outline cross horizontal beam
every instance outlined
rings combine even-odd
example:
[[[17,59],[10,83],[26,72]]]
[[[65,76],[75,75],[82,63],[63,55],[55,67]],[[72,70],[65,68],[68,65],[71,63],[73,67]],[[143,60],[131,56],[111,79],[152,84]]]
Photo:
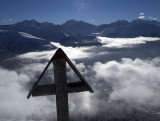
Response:
[[[56,93],[56,91],[55,84],[47,84],[45,85],[38,85],[34,88],[33,89],[32,94],[33,98],[35,96],[40,96],[51,95],[55,95]],[[81,81],[77,81],[79,82],[73,82],[67,83],[67,90],[66,88],[67,93],[73,93],[86,91],[90,91],[88,87],[87,88],[86,84]]]

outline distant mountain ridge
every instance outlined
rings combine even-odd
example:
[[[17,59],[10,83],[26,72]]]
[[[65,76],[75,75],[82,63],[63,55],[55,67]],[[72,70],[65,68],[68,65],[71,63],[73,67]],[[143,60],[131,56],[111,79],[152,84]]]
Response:
[[[35,20],[26,20],[10,25],[0,25],[0,49],[1,49],[14,52],[28,52],[38,50],[43,50],[50,49],[50,47],[46,48],[46,43],[51,41],[60,43],[67,46],[81,46],[96,45],[100,45],[100,44],[96,36],[108,37],[117,38],[129,38],[141,36],[148,37],[160,37],[160,22],[153,20],[141,20],[137,19],[139,20],[134,20],[130,22],[129,22],[125,20],[119,20],[115,22],[113,22],[109,24],[104,24],[96,26],[86,22],[82,21],[71,20],[67,21],[61,25],[56,25],[52,23],[46,22],[41,22],[43,23],[38,22]],[[25,45],[24,50],[20,47],[22,46],[15,45],[20,43],[22,44],[26,42],[26,38],[29,43],[33,43],[31,42],[38,44],[34,46],[26,46]],[[28,34],[29,34],[38,38],[41,38],[35,41],[35,38],[27,38],[21,36],[20,33],[21,32]],[[13,42],[12,46],[7,42]],[[42,39],[46,40],[46,42],[45,42],[41,40]],[[10,49],[12,48],[18,48],[16,49]],[[42,44],[39,43],[44,43]]]
[[[52,23],[44,22],[40,23],[35,20],[25,20],[21,22],[16,23],[11,25],[0,25],[0,30],[8,30],[12,31],[25,32],[42,38],[51,41],[56,41],[58,42],[66,40],[74,40],[79,41],[79,36],[94,36],[94,33],[99,33],[100,36],[117,38],[118,37],[125,37],[123,38],[130,37],[144,36],[147,37],[160,37],[160,22],[153,20],[142,20],[139,19],[129,22],[125,20],[119,20],[115,22],[113,22],[109,24],[103,24],[98,26],[82,21],[71,20],[67,21],[61,25],[56,25]]]

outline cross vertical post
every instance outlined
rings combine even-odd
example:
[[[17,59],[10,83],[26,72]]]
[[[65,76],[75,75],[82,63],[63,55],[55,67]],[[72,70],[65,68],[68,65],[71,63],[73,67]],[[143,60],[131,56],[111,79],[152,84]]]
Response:
[[[60,57],[56,58],[56,56],[53,62],[54,68],[54,74],[55,86],[56,98],[57,114],[57,121],[69,121],[69,115],[68,100],[67,84],[66,64],[66,60],[63,58],[58,58]],[[62,53],[59,53],[57,52],[56,54],[57,56]]]

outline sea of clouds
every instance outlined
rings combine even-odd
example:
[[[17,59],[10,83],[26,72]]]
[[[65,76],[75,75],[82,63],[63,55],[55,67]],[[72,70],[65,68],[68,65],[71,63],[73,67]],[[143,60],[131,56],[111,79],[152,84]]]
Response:
[[[58,43],[51,43],[58,47],[62,48],[75,65],[95,91],[95,93],[84,92],[76,94],[69,94],[69,101],[70,111],[75,111],[88,112],[93,114],[102,109],[103,110],[105,108],[97,108],[100,106],[105,107],[109,103],[118,101],[122,101],[127,104],[140,105],[144,105],[154,107],[160,107],[160,94],[159,96],[160,88],[160,56],[155,57],[146,59],[140,58],[131,59],[131,58],[122,57],[120,61],[115,60],[105,61],[104,60],[108,55],[113,54],[108,51],[104,51],[101,47],[67,47],[63,46]],[[17,56],[15,59],[30,59],[34,60],[33,63],[30,62],[23,65],[22,67],[14,69],[8,69],[0,66],[0,78],[1,76],[0,85],[0,119],[25,119],[27,116],[37,112],[38,113],[45,114],[56,111],[55,96],[31,97],[28,101],[27,95],[33,83],[44,68],[48,60],[52,57],[56,50],[51,51],[39,52],[32,52]],[[67,67],[68,73],[68,79],[78,79],[68,65]],[[52,74],[53,70],[52,65],[49,69],[49,75],[52,80],[53,76]],[[92,60],[92,63],[87,63],[83,62],[83,59],[88,59]],[[46,63],[41,63],[41,59],[47,59]],[[121,40],[113,39],[113,43]],[[139,40],[145,38],[136,38]],[[103,61],[101,61],[101,57],[103,57]],[[114,47],[109,45],[108,45],[108,47]],[[152,42],[155,39],[151,39]],[[100,57],[95,55],[101,55]]]

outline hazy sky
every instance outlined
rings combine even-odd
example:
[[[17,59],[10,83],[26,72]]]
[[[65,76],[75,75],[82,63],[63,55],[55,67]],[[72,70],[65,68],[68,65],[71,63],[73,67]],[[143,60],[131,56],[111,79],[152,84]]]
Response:
[[[65,22],[67,20],[74,19],[78,20],[82,20],[90,23],[95,24],[109,23],[117,20],[121,20],[123,19],[131,21],[131,20],[139,18],[142,19],[149,19],[160,20],[160,13],[159,15],[160,7],[160,0],[0,0],[0,24],[9,24],[13,23],[27,19],[34,19],[40,22],[48,21],[56,24],[60,24]]]

